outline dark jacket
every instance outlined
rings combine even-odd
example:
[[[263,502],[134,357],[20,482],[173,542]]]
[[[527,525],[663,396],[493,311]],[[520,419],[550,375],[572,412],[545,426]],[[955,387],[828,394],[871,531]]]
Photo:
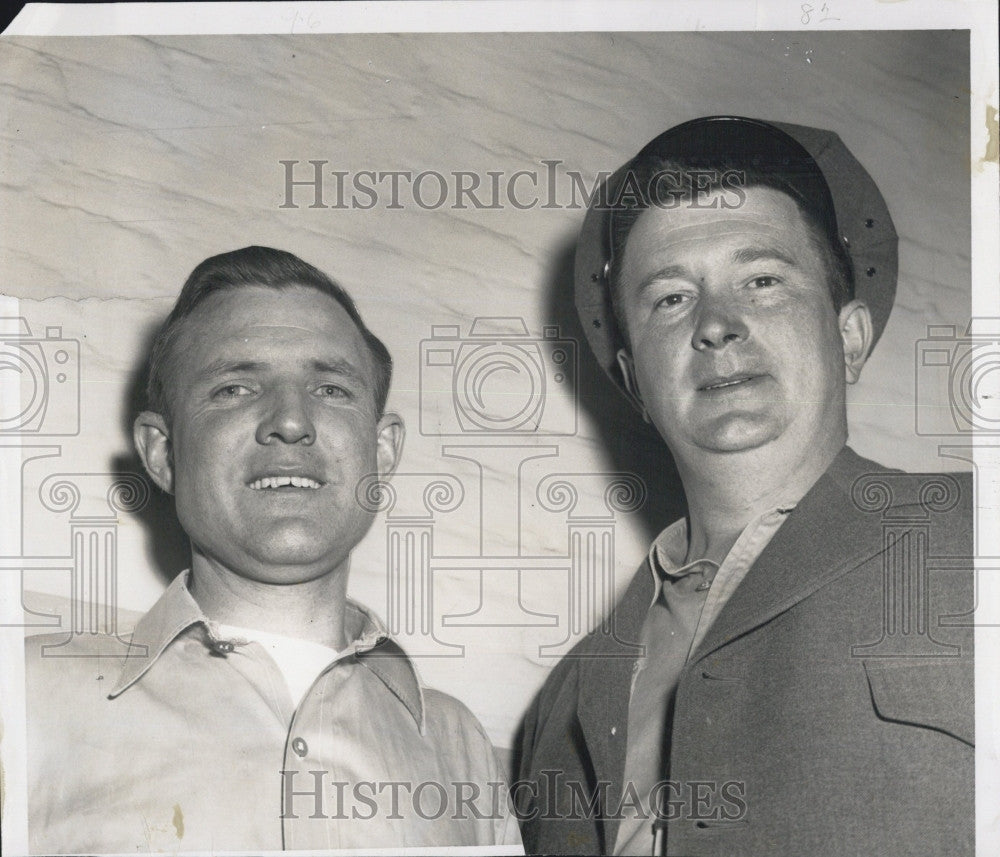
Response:
[[[829,857],[973,854],[974,831],[974,693],[972,631],[973,584],[972,485],[968,474],[906,474],[885,469],[845,448],[793,511],[733,594],[685,667],[678,684],[662,790],[668,855],[805,855]],[[652,595],[652,576],[644,563],[613,614],[612,633],[591,633],[554,669],[526,717],[522,749],[518,798],[527,853],[611,853],[621,812],[630,684],[636,641]]]

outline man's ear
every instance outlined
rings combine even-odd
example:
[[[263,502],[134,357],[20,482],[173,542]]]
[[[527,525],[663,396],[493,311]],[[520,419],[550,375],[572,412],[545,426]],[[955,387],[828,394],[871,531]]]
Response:
[[[377,462],[379,478],[384,481],[388,481],[396,469],[401,456],[405,434],[405,426],[400,416],[394,413],[387,412],[379,419],[377,427]]]
[[[873,343],[874,333],[870,310],[864,302],[856,299],[845,305],[839,312],[838,323],[845,356],[845,377],[848,384],[854,384],[859,378]]]
[[[645,408],[637,382],[633,358],[625,348],[620,348],[617,352],[616,357],[623,378],[625,391],[628,398],[640,412],[644,421],[650,423],[651,421]]]
[[[133,437],[135,446],[146,470],[157,486],[167,493],[173,493],[173,459],[169,429],[163,415],[150,411],[143,411],[136,417],[133,427]]]

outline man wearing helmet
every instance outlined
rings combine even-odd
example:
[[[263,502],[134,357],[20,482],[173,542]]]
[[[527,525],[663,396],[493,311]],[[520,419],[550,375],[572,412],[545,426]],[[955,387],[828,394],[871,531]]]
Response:
[[[973,847],[973,690],[971,626],[939,620],[972,608],[972,573],[927,574],[926,556],[972,557],[971,479],[957,474],[906,475],[861,458],[848,447],[846,387],[856,381],[889,316],[896,280],[896,232],[876,185],[834,133],[733,117],[710,117],[686,123],[661,134],[611,178],[588,214],[577,254],[577,305],[592,348],[606,371],[668,444],[683,485],[689,514],[660,533],[613,615],[614,634],[592,633],[554,670],[526,718],[518,798],[528,852],[706,855],[970,854]],[[883,521],[912,520],[913,528],[890,544]]]

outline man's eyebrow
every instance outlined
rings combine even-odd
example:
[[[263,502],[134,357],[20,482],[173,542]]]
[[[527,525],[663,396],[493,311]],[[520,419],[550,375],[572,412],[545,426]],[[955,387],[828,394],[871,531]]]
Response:
[[[325,373],[341,375],[363,383],[366,378],[365,373],[358,367],[346,359],[337,358],[335,359],[319,359],[311,361],[311,367],[313,371],[320,373]]]
[[[269,368],[269,364],[263,361],[247,360],[236,360],[220,359],[211,363],[198,372],[201,377],[210,378],[232,374],[251,373],[262,371]],[[332,359],[314,359],[309,362],[309,367],[313,372],[340,375],[361,382],[365,380],[365,375],[362,370],[346,359],[334,358]]]
[[[761,246],[757,247],[748,247],[735,250],[731,256],[731,261],[736,264],[748,264],[762,260],[775,260],[791,267],[799,267],[798,263],[782,250],[772,246]]]
[[[203,377],[210,378],[228,374],[232,374],[254,372],[266,368],[266,364],[260,361],[242,360],[233,360],[221,359],[212,362],[200,370],[198,374]]]
[[[686,266],[677,264],[670,264],[651,273],[645,276],[639,284],[637,291],[640,296],[647,289],[654,283],[666,280],[682,279],[691,276],[690,271]]]

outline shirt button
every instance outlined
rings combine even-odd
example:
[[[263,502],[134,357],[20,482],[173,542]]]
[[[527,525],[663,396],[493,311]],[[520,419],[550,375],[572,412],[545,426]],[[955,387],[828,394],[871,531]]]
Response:
[[[292,740],[292,750],[300,757],[305,757],[308,752],[308,746],[305,740],[299,736]]]

